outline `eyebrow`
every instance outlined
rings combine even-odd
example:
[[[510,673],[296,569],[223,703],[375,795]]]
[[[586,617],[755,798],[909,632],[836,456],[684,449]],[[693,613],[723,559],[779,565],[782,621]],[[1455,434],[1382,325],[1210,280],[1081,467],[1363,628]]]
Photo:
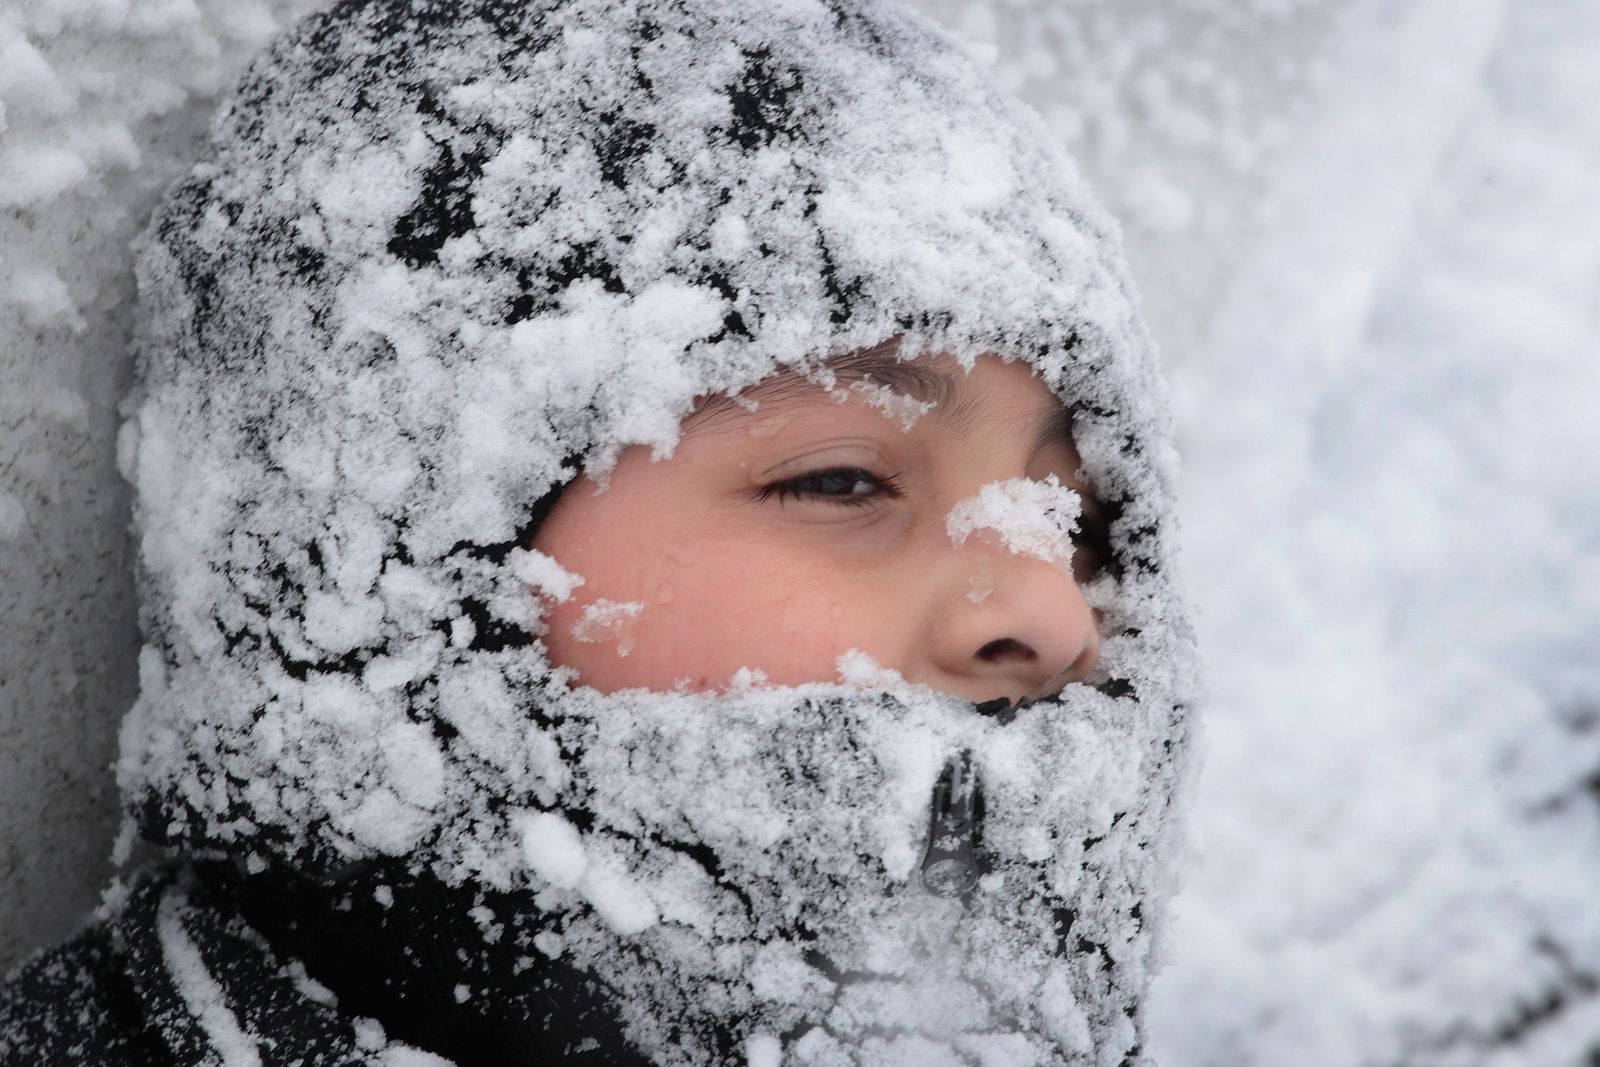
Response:
[[[723,394],[707,398],[685,423],[697,423],[725,413],[740,415],[752,413],[740,402],[781,402],[799,397],[810,390],[867,382],[879,384],[922,403],[933,405],[939,415],[959,431],[969,425],[976,407],[976,397],[965,397],[952,404],[960,389],[952,373],[897,358],[897,347],[891,343],[833,359],[824,364],[833,381],[791,372],[755,384],[734,397]],[[1058,403],[1041,410],[1032,421],[1030,450],[1036,452],[1056,443],[1072,444],[1072,416],[1066,405]]]
[[[758,383],[733,396],[721,394],[706,398],[685,420],[685,428],[729,413],[737,417],[751,413],[745,405],[754,402],[776,404],[799,398],[818,389],[830,390],[863,382],[880,384],[922,403],[934,404],[947,417],[962,417],[965,405],[944,409],[958,389],[955,379],[948,373],[897,358],[897,345],[888,343],[827,361],[819,374],[785,373]]]
[[[969,426],[976,410],[976,396],[967,396],[951,405],[960,390],[953,374],[898,358],[898,341],[893,341],[827,361],[823,366],[832,373],[834,385],[869,381],[882,384],[921,403],[933,404],[938,415],[960,431]],[[709,397],[684,420],[684,427],[723,416],[743,417],[755,414],[740,402],[780,402],[800,398],[805,392],[829,386],[815,376],[787,373],[757,383],[735,396],[720,394]],[[1054,445],[1066,445],[1078,459],[1072,410],[1058,399],[1056,403],[1040,410],[1031,420],[1029,450],[1032,455]],[[1103,530],[1106,521],[1094,491],[1085,486],[1085,522]]]

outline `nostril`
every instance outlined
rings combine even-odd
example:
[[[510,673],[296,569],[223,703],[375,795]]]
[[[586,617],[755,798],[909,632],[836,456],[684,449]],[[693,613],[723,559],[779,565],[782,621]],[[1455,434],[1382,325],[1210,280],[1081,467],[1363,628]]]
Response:
[[[993,663],[1009,661],[1017,661],[1030,662],[1037,659],[1037,654],[1026,645],[1012,638],[1005,638],[991,641],[978,650],[977,657],[984,662]]]

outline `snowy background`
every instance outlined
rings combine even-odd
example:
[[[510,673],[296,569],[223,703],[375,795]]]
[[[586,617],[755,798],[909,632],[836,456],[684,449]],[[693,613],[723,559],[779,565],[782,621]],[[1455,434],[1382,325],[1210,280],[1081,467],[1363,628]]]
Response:
[[[1211,678],[1193,803],[1196,849],[1151,1010],[1158,1056],[1167,1067],[1471,1065],[1541,1067],[1600,1065],[1600,456],[1600,3],[1571,0],[923,0],[1049,118],[1121,219],[1172,378],[1186,464],[1187,561]],[[135,640],[124,487],[115,472],[116,404],[125,384],[131,280],[127,247],[165,184],[186,166],[215,97],[259,43],[316,0],[9,0],[0,7],[0,776],[0,967],[68,932],[95,903],[116,823],[110,763],[118,719],[133,695]]]

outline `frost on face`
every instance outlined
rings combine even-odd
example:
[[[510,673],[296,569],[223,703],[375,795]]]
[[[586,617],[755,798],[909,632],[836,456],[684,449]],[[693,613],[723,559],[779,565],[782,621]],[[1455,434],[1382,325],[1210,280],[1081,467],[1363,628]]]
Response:
[[[852,648],[839,656],[836,663],[839,680],[845,684],[868,690],[901,687],[906,684],[900,673],[879,663],[873,657],[859,649]]]
[[[1081,497],[1052,474],[1043,479],[1015,478],[986,484],[977,495],[958,502],[947,515],[946,530],[953,542],[960,546],[977,530],[991,530],[998,534],[1003,545],[1011,552],[1036,558],[1070,571],[1074,546],[1072,536],[1077,528],[1082,509]],[[988,594],[976,586],[968,595],[977,604]]]
[[[626,657],[636,646],[631,624],[643,611],[644,605],[639,602],[623,602],[601,599],[585,607],[571,629],[573,639],[583,643],[615,642],[616,655]]]
[[[936,408],[937,404],[931,401],[923,401],[896,391],[888,386],[868,381],[851,383],[848,394],[858,396],[890,418],[897,420],[905,430],[909,430],[915,425],[916,421]]]
[[[261,852],[315,874],[386,854],[526,901],[528,953],[558,953],[615,990],[629,1038],[662,1063],[711,1064],[728,1048],[794,1063],[1121,1062],[1139,1042],[1140,1003],[1161,907],[1189,679],[1187,622],[1170,584],[1173,466],[1153,362],[1110,223],[1035,117],[1002,97],[941,33],[894,6],[589,0],[527,5],[389,3],[335,5],[262,56],[218,120],[210,156],[169,194],[140,249],[139,379],[123,459],[135,484],[146,636],[140,699],[124,724],[119,780],[146,833],[173,849]],[[539,641],[541,604],[569,599],[583,580],[528,547],[540,514],[577,469],[597,477],[631,444],[669,453],[698,396],[733,395],[784,372],[817,379],[829,361],[894,339],[907,355],[1020,357],[1073,412],[1085,474],[1118,507],[1111,543],[1121,565],[1104,598],[1106,687],[1076,686],[1003,722],[856,658],[826,685],[777,688],[750,674],[725,693],[594,693],[549,666]],[[965,752],[984,784],[984,876],[968,902],[930,897],[918,878],[935,782]],[[994,530],[1009,549],[1067,565],[1077,498],[1053,481],[993,485],[951,515],[953,539]],[[596,601],[572,634],[628,651],[641,604]],[[921,407],[880,386],[860,394],[903,422]]]

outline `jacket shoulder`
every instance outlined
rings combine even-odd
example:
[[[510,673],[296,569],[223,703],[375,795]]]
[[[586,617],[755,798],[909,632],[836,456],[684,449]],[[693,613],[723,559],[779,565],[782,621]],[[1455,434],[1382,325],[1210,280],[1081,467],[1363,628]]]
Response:
[[[139,1003],[129,983],[126,961],[115,945],[110,927],[103,921],[91,925],[60,946],[34,954],[0,983],[0,1067],[167,1067],[173,1062],[163,1043],[145,1028]]]

